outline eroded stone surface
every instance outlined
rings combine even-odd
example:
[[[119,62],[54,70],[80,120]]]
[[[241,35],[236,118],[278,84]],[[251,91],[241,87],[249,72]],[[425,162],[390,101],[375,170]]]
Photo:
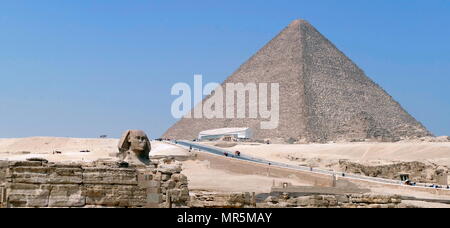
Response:
[[[23,162],[1,162],[0,173],[0,193],[8,192],[2,199],[1,206],[16,207],[186,207],[189,199],[188,178],[181,174],[181,167],[175,161],[168,164],[166,159],[160,162],[152,161],[153,165],[149,167],[133,166],[122,168],[115,162],[98,162],[82,164],[68,164],[31,161]]]
[[[348,195],[317,195],[297,197],[288,197],[290,195],[277,197],[272,196],[268,197],[264,203],[259,203],[257,207],[264,208],[284,208],[288,207],[295,208],[403,208],[410,207],[402,203],[400,196],[394,195],[384,195],[362,194],[352,194]]]
[[[151,150],[151,144],[149,139],[145,132],[141,130],[128,130],[124,132],[119,142],[118,148],[120,153],[119,152],[119,157],[124,161],[131,164],[138,164],[149,165],[150,161],[149,154]]]

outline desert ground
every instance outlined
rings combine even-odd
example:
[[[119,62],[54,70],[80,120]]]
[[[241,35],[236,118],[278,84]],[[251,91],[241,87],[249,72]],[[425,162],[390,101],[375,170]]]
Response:
[[[339,161],[346,160],[352,162],[369,166],[387,166],[402,162],[422,162],[435,168],[429,168],[428,173],[434,172],[436,168],[441,168],[448,170],[450,163],[450,142],[401,141],[396,143],[382,143],[370,142],[348,143],[310,144],[273,144],[249,143],[209,142],[202,142],[202,144],[221,147],[231,152],[239,151],[243,154],[271,161],[275,161],[295,165],[309,166],[328,170],[343,171],[339,165]],[[371,192],[379,194],[395,194],[419,198],[430,199],[442,199],[449,200],[450,197],[438,196],[432,194],[419,192],[384,188],[370,187]],[[409,201],[408,203],[418,206],[431,207],[449,207],[444,204],[422,203],[415,201]]]
[[[51,162],[75,162],[82,161],[87,162],[99,160],[111,160],[116,159],[111,155],[118,152],[117,146],[119,139],[95,139],[73,138],[39,137],[33,137],[31,138],[22,138],[0,139],[0,160],[25,160],[29,158],[43,158]],[[188,160],[183,162],[183,172],[189,179],[189,187],[193,190],[202,190],[218,192],[269,192],[274,182],[291,182],[298,185],[306,185],[297,180],[287,179],[276,179],[263,176],[237,174],[224,170],[213,169],[209,167],[207,162]],[[152,149],[150,153],[151,156],[190,156],[186,149],[156,141],[151,141]],[[88,150],[91,152],[85,153],[79,152]],[[60,154],[52,153],[59,150]]]
[[[386,165],[398,162],[407,162],[416,161],[433,163],[442,166],[450,166],[450,142],[407,142],[387,143],[363,142],[361,143],[341,143],[319,144],[274,144],[242,143],[225,145],[223,149],[229,150],[232,152],[239,151],[247,155],[264,159],[292,164],[318,167],[326,169],[332,168],[340,160],[347,160],[366,165]],[[203,144],[215,146],[220,146],[220,144],[213,142],[203,143]]]
[[[346,159],[353,162],[372,165],[389,164],[401,161],[411,161],[432,162],[442,166],[450,166],[450,143],[424,142],[399,142],[397,143],[342,143],[297,145],[275,144],[241,143],[225,148],[231,151],[239,150],[244,154],[269,160],[293,164],[308,165],[329,169],[340,169],[336,164],[339,160]],[[30,138],[0,139],[0,160],[24,160],[30,158],[43,158],[53,162],[65,162],[105,160],[111,160],[116,159],[113,155],[118,152],[117,145],[119,139],[93,139],[71,138],[38,137]],[[189,159],[183,162],[183,173],[188,176],[190,189],[197,191],[228,192],[253,192],[260,193],[269,192],[274,183],[289,182],[295,185],[308,185],[300,180],[287,177],[282,179],[256,175],[246,175],[234,173],[228,170],[210,169],[208,162]],[[151,156],[165,155],[170,156],[189,156],[189,152],[180,147],[152,140],[152,147]],[[428,193],[421,193],[371,187],[372,192],[382,194],[397,194],[421,198],[450,200],[450,197],[433,195]],[[420,206],[435,207],[449,206],[445,204],[428,203],[411,201],[409,203]],[[212,146],[216,143],[204,143]],[[79,151],[90,150],[84,153]],[[53,153],[57,150],[61,153]]]

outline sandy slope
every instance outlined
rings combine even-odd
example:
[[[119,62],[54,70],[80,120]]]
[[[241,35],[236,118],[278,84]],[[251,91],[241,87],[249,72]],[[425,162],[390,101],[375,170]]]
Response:
[[[272,145],[244,143],[227,149],[234,151],[238,150],[248,155],[264,158],[269,160],[273,160],[293,163],[297,164],[303,160],[315,160],[319,163],[323,163],[323,161],[335,161],[341,159],[346,159],[363,163],[389,163],[393,161],[431,161],[441,165],[445,165],[450,166],[450,143],[429,143],[407,142],[401,142],[399,143],[361,143],[327,144],[291,145],[283,144],[270,144]],[[54,150],[62,151],[62,155],[58,155],[63,159],[78,158],[81,150],[91,150],[90,157],[95,158],[102,158],[109,157],[109,153],[117,153],[117,147],[118,139],[97,139],[75,138],[40,137],[34,137],[30,138],[22,138],[0,139],[0,157],[8,157],[12,158],[29,154],[42,156],[51,155]],[[152,155],[185,155],[185,151],[177,147],[158,142],[152,142]]]
[[[0,159],[21,160],[33,157],[45,158],[50,161],[92,161],[100,159],[112,159],[111,154],[118,152],[117,146],[118,142],[118,139],[95,139],[73,138],[40,137],[33,137],[31,138],[5,139],[0,139]],[[183,155],[187,153],[182,149],[159,142],[152,142],[152,150],[151,155]],[[62,154],[53,154],[53,151],[60,151]],[[80,153],[84,150],[89,150],[89,153]]]
[[[298,181],[298,180],[286,178],[275,178],[258,175],[244,175],[216,169],[212,169],[208,167],[208,162],[196,161],[187,161],[183,163],[183,172],[189,179],[189,188],[193,190],[204,190],[216,192],[247,192],[266,193],[271,191],[271,188],[274,182],[278,184],[282,182],[289,182],[296,185],[309,186],[306,184]]]
[[[38,154],[43,154],[50,153],[54,150],[57,150],[65,152],[78,152],[81,150],[89,150],[99,152],[115,151],[118,143],[118,139],[95,139],[73,138],[44,137],[43,137],[33,137],[29,138],[22,138],[0,139],[0,152],[11,152],[13,153],[26,151],[31,152]]]
[[[118,139],[91,139],[69,138],[39,137],[31,138],[7,139],[0,139],[0,159],[21,160],[34,157],[44,158],[52,162],[69,161],[94,161],[100,159],[115,159],[110,156],[111,153],[117,153],[117,149]],[[209,168],[207,162],[191,161],[183,162],[183,173],[188,176],[190,189],[195,190],[203,190],[219,192],[255,192],[260,193],[265,192],[269,192],[274,180],[277,182],[287,181],[296,184],[303,184],[295,180],[287,179],[277,179],[254,175],[244,175],[233,173],[227,171]],[[153,141],[151,155],[159,155],[180,156],[189,154],[187,151],[179,147],[155,141]],[[52,154],[54,150],[62,151],[62,154]],[[80,150],[90,150],[90,153],[81,153]]]
[[[399,161],[423,161],[432,162],[441,165],[450,166],[450,143],[429,143],[407,142],[401,142],[397,143],[357,143],[335,144],[319,144],[297,145],[275,144],[268,145],[244,143],[231,148],[225,148],[231,151],[238,150],[245,154],[270,160],[290,163],[294,164],[309,163],[315,163],[314,166],[325,167],[342,159],[346,159],[365,164],[387,164]]]
[[[340,159],[347,159],[364,163],[388,163],[394,161],[431,160],[444,165],[450,165],[450,143],[354,143],[350,144],[323,144],[301,145],[272,145],[250,144],[238,145],[228,149],[232,151],[238,150],[246,154],[267,159],[298,164],[302,162],[302,158],[307,162],[314,162],[324,167]],[[9,139],[0,139],[0,159],[21,160],[32,157],[46,158],[50,161],[93,161],[99,159],[113,159],[109,154],[117,152],[118,139],[91,139],[69,138],[39,137],[31,138]],[[183,172],[188,176],[190,188],[194,190],[204,190],[224,192],[268,192],[274,181],[279,182],[290,182],[296,185],[305,185],[297,180],[291,179],[275,179],[264,176],[236,174],[228,171],[208,168],[208,162],[186,161],[183,165]],[[179,147],[159,142],[152,142],[152,155],[183,155],[188,153]],[[376,192],[382,192],[395,194],[400,192],[390,192],[385,189],[372,189]],[[63,154],[51,154],[55,150],[59,150]],[[90,150],[90,153],[80,153],[81,150]],[[419,196],[432,198],[427,193]],[[292,157],[299,158],[293,162]],[[409,195],[417,195],[416,192]]]

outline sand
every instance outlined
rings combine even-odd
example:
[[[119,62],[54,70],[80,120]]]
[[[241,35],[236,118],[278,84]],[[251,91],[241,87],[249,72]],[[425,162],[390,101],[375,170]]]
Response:
[[[398,143],[362,143],[308,144],[304,145],[270,144],[272,145],[244,143],[230,148],[223,148],[233,152],[238,150],[244,154],[269,160],[294,164],[308,165],[311,163],[315,166],[323,168],[329,168],[332,164],[337,163],[340,159],[345,159],[363,164],[373,165],[390,164],[402,161],[410,161],[431,162],[436,164],[450,167],[450,143],[412,142],[400,142]],[[211,145],[216,143],[205,143]]]
[[[402,203],[409,205],[415,206],[421,208],[450,208],[450,205],[448,204],[438,203],[428,202],[420,201],[404,200]]]
[[[212,169],[208,167],[208,162],[204,161],[187,161],[183,163],[183,173],[189,178],[189,188],[192,190],[203,190],[215,192],[247,192],[266,193],[270,192],[274,182],[274,180],[276,184],[284,182],[289,182],[296,185],[309,186],[295,179],[285,178],[278,178],[256,175],[243,175],[224,170]]]
[[[113,159],[115,158],[111,155],[119,152],[117,146],[119,139],[96,139],[74,138],[39,137],[38,137],[34,137],[30,138],[0,139],[0,159],[19,160],[25,160],[28,158],[43,158],[52,162],[71,161],[83,161],[88,162],[100,159]],[[155,141],[151,142],[152,147],[151,156],[165,155],[168,156],[180,156],[187,155],[186,151],[178,147]],[[54,154],[53,151],[60,151],[62,154]],[[91,151],[87,153],[79,152],[87,150]]]
[[[118,152],[117,145],[119,139],[92,139],[70,138],[40,137],[33,137],[31,138],[5,139],[0,139],[0,160],[25,160],[28,158],[43,158],[53,162],[83,161],[87,162],[102,159],[116,159],[109,155]],[[289,178],[281,179],[255,175],[245,175],[234,173],[224,170],[212,169],[208,167],[208,162],[192,161],[185,161],[183,164],[183,173],[188,177],[190,190],[201,190],[217,192],[253,192],[260,193],[269,192],[273,182],[290,182],[295,184],[304,185],[303,183]],[[185,156],[190,154],[186,150],[176,146],[156,141],[151,142],[152,147],[151,156]],[[55,150],[63,152],[60,154],[52,154]],[[89,150],[89,153],[81,153],[82,150]]]
[[[232,151],[238,150],[245,154],[270,160],[296,164],[300,164],[303,157],[308,162],[315,161],[319,166],[327,167],[331,163],[341,159],[346,159],[363,163],[388,163],[394,161],[433,161],[442,165],[450,165],[450,143],[409,143],[363,143],[329,144],[291,145],[282,145],[242,144],[228,149]],[[0,139],[0,159],[23,160],[33,157],[44,158],[52,162],[71,161],[94,161],[100,159],[115,159],[110,155],[118,151],[117,147],[118,139],[92,139],[70,138],[39,137],[31,138],[7,139]],[[203,190],[217,192],[253,192],[260,193],[269,192],[273,182],[289,182],[295,185],[306,185],[298,180],[289,178],[278,179],[265,176],[237,174],[229,171],[209,168],[208,162],[204,162],[188,160],[183,163],[183,173],[188,176],[190,190]],[[156,141],[152,141],[152,155],[184,156],[190,153],[180,147]],[[379,188],[370,189],[376,193],[398,194],[423,198],[449,199],[448,198],[425,193],[409,192],[400,192],[396,190]],[[63,154],[52,154],[56,150],[61,151]],[[90,153],[81,153],[80,150],[90,150]],[[291,157],[300,158],[300,160],[292,160]]]
[[[320,165],[325,167],[331,162],[335,162],[344,159],[365,164],[381,164],[402,161],[426,161],[433,162],[440,165],[450,166],[450,143],[412,142],[400,142],[398,143],[350,143],[293,145],[283,144],[273,144],[269,145],[253,143],[243,143],[230,148],[224,148],[233,152],[239,150],[244,154],[269,160],[277,161],[294,164],[316,161]],[[47,157],[58,160],[88,158],[93,159],[108,158],[111,153],[117,153],[117,147],[118,139],[63,138],[51,137],[33,137],[31,138],[22,138],[0,139],[0,158],[8,158],[12,159],[25,158],[32,156]],[[178,147],[153,140],[151,155],[167,155],[180,156],[187,155],[186,151]],[[62,151],[61,155],[52,155],[52,151]],[[91,153],[79,153],[83,150],[89,150]],[[212,145],[217,143],[205,143]]]

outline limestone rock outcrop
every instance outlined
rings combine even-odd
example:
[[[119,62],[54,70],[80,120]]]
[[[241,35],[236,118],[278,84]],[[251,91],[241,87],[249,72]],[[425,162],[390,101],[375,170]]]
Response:
[[[345,195],[318,195],[295,197],[291,197],[287,194],[278,197],[270,196],[265,203],[259,203],[258,208],[410,208],[410,206],[403,204],[400,196],[392,195],[357,194]]]
[[[437,183],[437,176],[442,173],[448,173],[448,167],[440,166],[433,164],[428,164],[421,162],[413,161],[415,162],[401,162],[393,164],[381,165],[365,165],[344,160],[340,160],[339,163],[340,168],[343,172],[364,175],[366,176],[400,180],[400,174],[408,174],[411,180],[415,182],[428,183]]]
[[[191,198],[189,204],[189,208],[252,208],[256,207],[256,199],[254,194],[248,193],[217,193],[199,192],[195,192]]]

